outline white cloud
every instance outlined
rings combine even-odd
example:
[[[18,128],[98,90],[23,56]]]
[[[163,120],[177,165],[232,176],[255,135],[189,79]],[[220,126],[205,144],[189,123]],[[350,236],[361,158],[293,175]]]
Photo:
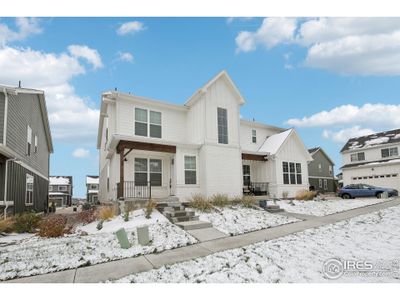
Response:
[[[72,155],[77,158],[84,158],[89,156],[90,152],[89,150],[82,148],[77,148],[77,149],[73,151]]]
[[[400,75],[400,18],[325,18],[301,19],[297,20],[284,18],[265,18],[260,28],[253,32],[240,32],[236,38],[237,51],[248,52],[256,49],[258,45],[265,45],[267,49],[283,43],[295,44],[307,48],[307,53],[305,61],[306,66],[328,70],[342,74],[355,75]]]
[[[129,62],[133,62],[134,58],[132,54],[128,52],[118,52],[118,59],[121,61]]]
[[[16,18],[15,24],[17,31],[12,30],[5,24],[0,24],[0,45],[4,45],[8,42],[24,40],[31,35],[38,34],[42,32],[42,28],[40,27],[39,20],[35,18]]]
[[[368,135],[375,133],[376,131],[373,130],[369,128],[362,128],[359,126],[354,126],[350,128],[346,128],[335,132],[336,131],[327,130],[325,129],[322,134],[324,138],[333,140],[334,142],[343,143],[347,142],[350,138],[351,138]]]
[[[23,87],[30,87],[45,90],[46,101],[53,139],[58,141],[94,144],[97,131],[99,112],[92,103],[78,96],[69,81],[77,76],[85,73],[85,68],[80,63],[77,57],[72,56],[65,53],[58,54],[41,52],[27,48],[0,47],[0,71],[0,82],[6,84],[16,86],[20,79]]]
[[[95,69],[103,67],[103,64],[100,55],[97,50],[87,47],[89,46],[83,45],[70,45],[69,47],[68,45],[68,50],[73,57],[77,58],[81,58],[85,59],[88,63],[92,64],[93,68]]]
[[[240,32],[236,38],[237,52],[247,52],[252,51],[256,49],[257,45],[263,45],[268,49],[273,47],[281,43],[287,43],[292,42],[293,37],[296,29],[296,22],[297,22],[295,18],[265,18],[260,28],[255,32],[244,31]]]
[[[134,34],[138,32],[142,31],[146,29],[143,23],[142,23],[138,21],[130,21],[132,22],[127,22],[122,24],[116,31],[118,35],[121,35]]]
[[[344,105],[336,107],[329,111],[322,111],[308,117],[304,117],[301,119],[288,119],[287,124],[300,127],[318,127],[342,125],[356,124],[383,127],[400,127],[400,105],[379,104],[371,104],[367,103],[362,106],[349,105]]]

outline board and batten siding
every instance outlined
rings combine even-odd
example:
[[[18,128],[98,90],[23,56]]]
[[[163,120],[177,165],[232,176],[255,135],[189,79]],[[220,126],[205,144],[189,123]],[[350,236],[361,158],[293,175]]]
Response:
[[[1,93],[0,91],[0,144],[4,143],[3,142],[4,130],[4,126],[5,108],[5,98],[4,93]]]
[[[17,95],[9,94],[8,99],[7,138],[7,146],[17,153],[20,157],[22,161],[45,176],[48,176],[49,172],[49,151],[45,131],[42,112],[40,106],[38,95],[32,94],[23,94],[21,93]],[[32,129],[32,144],[31,155],[27,157],[27,128],[28,124]],[[35,154],[34,147],[34,135],[38,135],[38,152]]]
[[[314,160],[313,161],[309,163],[308,168],[309,172],[309,176],[324,177],[331,177],[333,180],[333,165],[322,152],[318,150],[313,156],[312,156]],[[332,173],[330,173],[329,168],[330,165],[332,168]],[[319,167],[320,163],[321,165],[321,170]]]

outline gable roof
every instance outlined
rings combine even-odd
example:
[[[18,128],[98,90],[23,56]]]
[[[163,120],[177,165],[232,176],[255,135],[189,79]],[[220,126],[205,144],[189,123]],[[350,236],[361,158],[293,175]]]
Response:
[[[359,150],[369,148],[374,146],[395,143],[400,143],[400,128],[392,130],[381,132],[369,135],[353,138],[349,139],[340,152],[355,150]]]
[[[67,185],[72,184],[72,176],[50,176],[49,179],[49,184],[52,185]]]
[[[228,85],[232,91],[237,97],[240,104],[244,104],[246,102],[245,101],[240,92],[228,74],[225,70],[223,70],[220,72],[203,86],[203,87],[200,88],[188,99],[184,105],[189,107],[196,103],[199,98],[200,95],[207,91],[208,88],[218,80],[222,78],[225,79]]]
[[[7,86],[5,85],[0,85],[0,92],[4,92],[5,91],[17,95],[20,93],[30,94],[34,94],[38,95],[39,102],[41,110],[43,123],[45,131],[47,143],[48,148],[50,153],[54,152],[52,140],[50,127],[49,122],[47,109],[46,104],[44,91],[40,90],[24,88]]]
[[[275,155],[279,150],[290,134],[292,133],[293,129],[289,129],[285,131],[274,135],[269,136],[260,147],[258,150],[260,152],[265,152],[270,154],[271,155]]]
[[[99,184],[99,176],[97,176],[87,175],[86,178],[86,184]]]
[[[312,148],[308,149],[308,153],[309,152],[311,156],[313,156],[318,152],[320,151],[330,162],[332,165],[336,165],[335,164],[332,160],[327,154],[321,147],[314,147],[316,148]]]

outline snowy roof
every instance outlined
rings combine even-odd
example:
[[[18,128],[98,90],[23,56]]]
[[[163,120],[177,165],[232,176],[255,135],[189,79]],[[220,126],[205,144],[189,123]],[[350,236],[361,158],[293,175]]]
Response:
[[[50,185],[67,185],[71,183],[72,179],[72,177],[70,176],[51,176],[49,177]]]
[[[89,192],[87,193],[92,194],[97,194],[100,192],[97,190],[91,190],[93,189],[87,191]]]
[[[353,138],[349,139],[348,141],[342,149],[341,152],[348,150],[352,150],[363,149],[378,145],[382,145],[394,143],[400,143],[400,129],[396,129],[394,130],[381,132],[365,136]]]
[[[49,192],[50,197],[51,196],[54,196],[65,195],[65,193],[59,192]]]
[[[99,176],[88,176],[90,175],[86,176],[86,184],[99,184]]]
[[[347,164],[341,167],[341,169],[359,167],[368,167],[376,165],[393,164],[400,163],[400,159],[396,158],[394,159],[389,159],[373,161],[364,162],[360,162],[349,164]]]
[[[258,150],[260,152],[265,152],[270,154],[271,155],[275,155],[278,151],[284,142],[294,129],[290,129],[280,133],[271,136],[267,138],[263,144]]]
[[[326,160],[329,160],[332,165],[336,165],[335,164],[333,161],[324,150],[320,147],[314,147],[316,148],[312,148],[308,149],[308,153],[309,152],[311,156],[315,156],[313,155],[315,154],[319,151],[321,151],[323,155],[328,159]]]

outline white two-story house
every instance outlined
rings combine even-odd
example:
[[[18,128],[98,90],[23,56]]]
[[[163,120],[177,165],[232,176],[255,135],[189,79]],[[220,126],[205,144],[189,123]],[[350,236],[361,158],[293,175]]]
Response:
[[[341,150],[343,162],[342,170],[343,172],[343,185],[362,183],[382,187],[392,188],[400,190],[400,158],[399,154],[400,142],[400,129],[388,131],[350,139]]]
[[[280,197],[285,190],[293,197],[299,189],[308,189],[308,172],[307,163],[313,160],[295,129],[285,129],[240,119],[240,108],[245,102],[240,92],[226,72],[222,71],[190,97],[183,106],[114,91],[106,92],[102,94],[97,146],[100,152],[100,201],[111,201],[121,198],[164,198],[176,195],[182,202],[188,199],[194,194],[202,194],[208,196],[218,193],[224,193],[232,197],[239,196],[248,191]]]

